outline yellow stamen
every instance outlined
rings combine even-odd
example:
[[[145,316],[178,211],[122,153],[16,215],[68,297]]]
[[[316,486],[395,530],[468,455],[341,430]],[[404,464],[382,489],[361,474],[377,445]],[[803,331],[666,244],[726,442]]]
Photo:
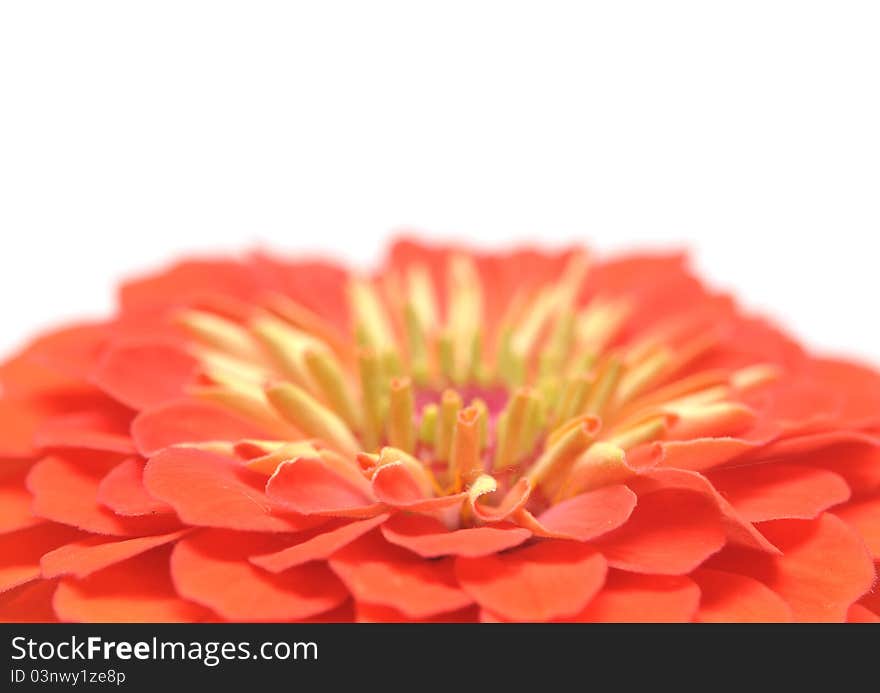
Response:
[[[418,438],[424,444],[428,446],[433,446],[436,439],[436,433],[439,415],[438,406],[434,403],[429,403],[423,407],[420,419]]]
[[[298,437],[299,431],[293,427],[270,406],[262,392],[256,395],[220,386],[193,387],[192,393],[200,399],[217,403],[226,409],[233,411],[262,426],[272,433],[281,437]]]
[[[533,486],[537,485],[557,474],[564,474],[574,459],[592,443],[594,437],[588,424],[584,423],[569,430],[544,451],[526,475]]]
[[[364,446],[369,450],[373,450],[378,447],[381,439],[386,406],[384,381],[380,362],[374,351],[365,348],[359,355],[359,363],[363,410],[363,432]]]
[[[521,449],[521,444],[529,410],[529,405],[533,395],[529,389],[520,388],[508,402],[503,413],[499,418],[498,425],[498,436],[494,464],[494,469],[499,470],[517,462]]]
[[[489,414],[487,404],[480,398],[474,398],[470,405],[477,410],[477,420],[480,450],[485,449],[488,442],[488,428]]]
[[[650,418],[629,428],[616,433],[605,441],[608,443],[627,450],[643,443],[650,442],[663,437],[669,425],[667,416],[659,415]]]
[[[252,338],[247,329],[231,321],[211,313],[195,310],[185,310],[177,316],[177,322],[200,341],[205,344],[232,356],[237,357],[249,362],[262,362],[264,358],[263,353],[258,343]]]
[[[612,444],[603,442],[596,442],[576,459],[556,498],[557,502],[594,489],[609,485],[623,483],[633,476],[634,472],[625,463],[626,457],[623,449]]]
[[[613,394],[616,388],[622,373],[622,362],[615,356],[611,356],[606,361],[598,373],[595,384],[591,387],[583,414],[600,415]]]
[[[782,369],[773,364],[758,364],[753,366],[747,367],[734,372],[730,379],[731,385],[741,392],[746,392],[752,389],[774,381],[780,377],[782,373]]]
[[[304,362],[304,351],[310,347],[316,350],[326,349],[321,342],[310,335],[286,324],[272,317],[265,316],[255,319],[251,326],[251,330],[264,346],[283,375],[294,382],[303,387],[310,387],[310,376]]]
[[[281,383],[267,388],[266,393],[271,403],[279,413],[307,436],[321,439],[343,452],[353,455],[357,453],[361,446],[341,418],[322,405],[303,389],[291,383]]]
[[[458,413],[462,406],[462,398],[456,390],[446,389],[442,395],[434,448],[436,460],[447,461],[449,457],[454,426]]]
[[[390,394],[390,402],[388,422],[388,438],[390,445],[407,453],[413,453],[415,446],[415,431],[413,422],[414,402],[412,384],[409,378],[396,378],[391,381]]]
[[[392,332],[387,316],[374,286],[370,282],[360,279],[354,279],[349,286],[349,296],[358,329],[366,340],[366,344],[375,350],[378,354],[383,354],[392,348],[393,342]]]
[[[307,347],[303,355],[304,362],[308,373],[316,384],[330,406],[346,423],[353,430],[358,430],[362,427],[358,409],[351,394],[351,389],[342,368],[329,351],[318,351]]]

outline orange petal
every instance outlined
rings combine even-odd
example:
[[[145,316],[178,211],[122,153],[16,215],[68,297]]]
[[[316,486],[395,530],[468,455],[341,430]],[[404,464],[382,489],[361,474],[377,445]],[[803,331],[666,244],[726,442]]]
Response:
[[[198,369],[198,361],[181,349],[167,343],[152,341],[137,341],[114,344],[103,353],[92,376],[92,381],[105,392],[114,398],[137,410],[153,407],[182,396],[187,385],[195,381]]]
[[[144,461],[136,458],[130,458],[120,463],[109,471],[103,478],[98,486],[97,495],[98,503],[107,507],[117,514],[125,516],[137,516],[174,513],[172,507],[149,494],[143,484]]]
[[[343,581],[356,600],[394,608],[411,618],[424,618],[466,607],[474,601],[456,584],[452,560],[448,558],[426,561],[400,548],[387,543],[379,534],[374,532],[363,537],[344,548],[332,557],[329,562],[331,568]]]
[[[479,609],[474,605],[453,611],[436,614],[423,618],[411,618],[391,607],[359,602],[356,605],[356,620],[360,623],[411,623],[415,622],[430,623],[472,623],[478,621]]]
[[[180,598],[174,588],[169,572],[169,546],[155,549],[97,572],[82,580],[68,578],[61,581],[55,593],[53,604],[58,617],[63,621],[96,622],[183,622],[213,620],[213,615],[204,608]]]
[[[0,464],[0,534],[35,525],[42,521],[31,513],[32,498],[25,485],[25,480],[30,467],[30,462],[22,461],[17,462],[9,460]]]
[[[291,568],[280,574],[269,574],[247,561],[250,555],[278,547],[279,542],[270,537],[216,530],[204,530],[177,543],[172,554],[171,571],[175,586],[182,596],[209,607],[225,619],[236,621],[284,621],[304,619],[333,609],[348,600],[348,592],[325,564],[316,562]]]
[[[614,485],[587,492],[552,506],[537,518],[523,508],[517,516],[517,521],[538,536],[581,541],[589,541],[620,527],[629,519],[637,502],[637,497],[628,487],[621,485]]]
[[[733,506],[717,491],[709,480],[701,474],[693,471],[663,468],[646,471],[629,484],[639,495],[662,489],[682,489],[699,493],[714,504],[718,510],[729,541],[750,548],[772,554],[780,554],[779,549],[766,539],[754,525],[741,516]]]
[[[72,543],[66,544],[43,555],[40,562],[43,578],[52,578],[64,575],[71,575],[77,578],[83,578],[97,571],[128,559],[162,545],[173,542],[185,535],[189,530],[183,530],[171,533],[118,541],[92,536]]]
[[[50,623],[58,621],[52,606],[52,600],[56,587],[55,581],[49,580],[37,580],[23,585],[8,591],[0,593],[0,622],[7,623]]]
[[[135,452],[134,444],[129,434],[129,428],[133,413],[109,399],[105,402],[97,403],[87,410],[53,416],[43,421],[34,434],[34,443],[40,448],[78,448],[130,454]]]
[[[45,522],[41,524],[0,535],[0,593],[40,577],[40,558],[46,553],[66,543],[82,537],[82,533],[63,525]]]
[[[841,520],[827,512],[812,520],[780,520],[763,523],[760,530],[783,551],[783,555],[774,557],[743,549],[730,547],[709,563],[708,567],[746,575],[761,581],[789,604],[797,621],[844,621],[849,607],[869,590],[875,578],[874,565],[860,537]]]
[[[459,557],[456,561],[456,575],[464,590],[482,606],[506,619],[518,621],[545,621],[574,615],[580,612],[604,584],[607,567],[602,555],[588,546],[574,542],[555,540],[546,540],[511,552],[480,557]]]
[[[384,514],[369,519],[357,521],[341,521],[340,526],[330,529],[321,527],[310,533],[310,537],[301,542],[272,553],[252,556],[249,561],[270,572],[277,573],[302,564],[317,560],[324,560],[345,546],[362,536],[388,519],[388,515]]]
[[[511,525],[491,525],[454,530],[450,530],[440,521],[429,516],[398,513],[382,526],[381,531],[385,538],[392,543],[410,550],[424,558],[431,558],[447,555],[472,556],[481,556],[505,550],[521,544],[531,536],[531,531]]]
[[[219,405],[197,400],[183,399],[169,402],[144,411],[135,418],[130,431],[139,451],[147,457],[174,444],[214,441],[234,441],[240,439],[277,439],[275,435],[258,424],[238,415]]]
[[[880,495],[857,501],[835,509],[834,514],[844,521],[860,534],[875,561],[880,561]]]
[[[611,570],[602,589],[580,613],[568,620],[580,622],[623,622],[634,623],[655,622],[662,623],[690,621],[696,612],[700,598],[700,590],[694,582],[686,576],[644,575]]]
[[[768,462],[767,463],[717,470],[709,474],[708,478],[714,486],[746,520],[753,522],[780,519],[811,519],[829,507],[846,501],[850,495],[850,489],[843,478],[832,472],[818,468],[791,464]]]
[[[679,489],[665,489],[639,496],[638,504],[628,522],[618,529],[599,538],[595,544],[613,567],[634,572],[677,575],[688,573],[724,546],[726,537],[717,508],[701,494]]]
[[[91,458],[69,454],[45,457],[33,466],[27,480],[28,487],[33,495],[33,511],[35,515],[58,522],[78,527],[97,534],[129,536],[167,532],[180,526],[175,517],[161,516],[123,517],[100,505],[96,499],[100,482],[106,471],[106,463]]]
[[[852,623],[880,623],[880,615],[878,615],[869,609],[859,604],[854,604],[848,609],[847,622]]]
[[[352,474],[343,475],[338,469],[333,468],[322,458],[303,457],[281,463],[265,487],[269,498],[283,506],[306,515],[319,514],[358,517],[371,517],[383,512],[384,506],[373,498],[369,482],[365,478]]]
[[[701,622],[787,622],[792,620],[792,611],[788,604],[778,595],[761,582],[747,576],[713,569],[701,568],[694,572],[691,576],[699,586],[702,594],[697,620]]]
[[[169,504],[185,523],[201,526],[272,532],[298,531],[315,525],[317,521],[286,512],[267,497],[263,490],[265,477],[242,467],[235,460],[218,454],[191,448],[169,448],[152,457],[146,465],[143,476],[145,488],[153,496]]]

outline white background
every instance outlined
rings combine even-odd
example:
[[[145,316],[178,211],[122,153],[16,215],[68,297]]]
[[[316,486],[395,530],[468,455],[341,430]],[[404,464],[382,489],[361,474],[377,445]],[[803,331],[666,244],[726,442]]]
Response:
[[[555,245],[578,237],[605,252],[634,247],[690,247],[696,267],[717,286],[737,291],[746,306],[777,318],[816,349],[851,354],[880,365],[880,324],[877,311],[880,198],[880,3],[835,1],[641,2],[332,2],[25,2],[0,4],[0,354],[8,353],[35,331],[60,320],[108,313],[115,283],[132,272],[152,269],[183,253],[242,250],[258,245],[289,251],[318,251],[363,264],[377,261],[388,233],[403,226],[491,246],[520,240]]]

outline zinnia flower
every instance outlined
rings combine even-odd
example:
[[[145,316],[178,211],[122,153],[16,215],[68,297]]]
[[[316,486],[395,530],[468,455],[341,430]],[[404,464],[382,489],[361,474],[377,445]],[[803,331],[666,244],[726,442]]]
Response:
[[[812,356],[770,324],[742,314],[730,297],[711,292],[690,275],[681,256],[645,255],[600,262],[578,248],[554,254],[525,250],[495,256],[401,241],[375,276],[361,276],[328,263],[291,261],[264,256],[186,262],[123,286],[114,319],[60,329],[33,342],[0,369],[0,619],[90,621],[347,621],[880,621],[880,596],[872,590],[880,547],[880,375],[865,366]]]

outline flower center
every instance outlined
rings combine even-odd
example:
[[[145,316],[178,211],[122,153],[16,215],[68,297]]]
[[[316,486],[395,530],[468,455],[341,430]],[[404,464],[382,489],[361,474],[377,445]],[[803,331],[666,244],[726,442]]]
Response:
[[[585,302],[580,297],[587,270],[586,257],[574,254],[559,277],[538,285],[525,285],[511,296],[490,296],[473,259],[459,254],[448,261],[443,302],[436,289],[439,283],[426,267],[415,265],[375,280],[353,279],[349,287],[352,327],[349,339],[323,318],[284,297],[272,296],[247,320],[235,320],[205,311],[185,310],[179,320],[194,338],[193,351],[202,362],[205,381],[198,394],[228,406],[278,432],[281,441],[248,441],[238,448],[251,458],[250,467],[269,473],[284,459],[327,449],[359,462],[365,475],[394,460],[417,466],[435,494],[511,489],[526,479],[536,503],[551,504],[596,487],[626,480],[648,444],[659,440],[735,434],[751,423],[752,413],[738,398],[743,391],[775,376],[772,368],[758,365],[735,372],[699,371],[693,365],[714,346],[713,333],[697,321],[685,320],[660,324],[633,340],[622,333],[632,307],[626,299],[596,296]]]

